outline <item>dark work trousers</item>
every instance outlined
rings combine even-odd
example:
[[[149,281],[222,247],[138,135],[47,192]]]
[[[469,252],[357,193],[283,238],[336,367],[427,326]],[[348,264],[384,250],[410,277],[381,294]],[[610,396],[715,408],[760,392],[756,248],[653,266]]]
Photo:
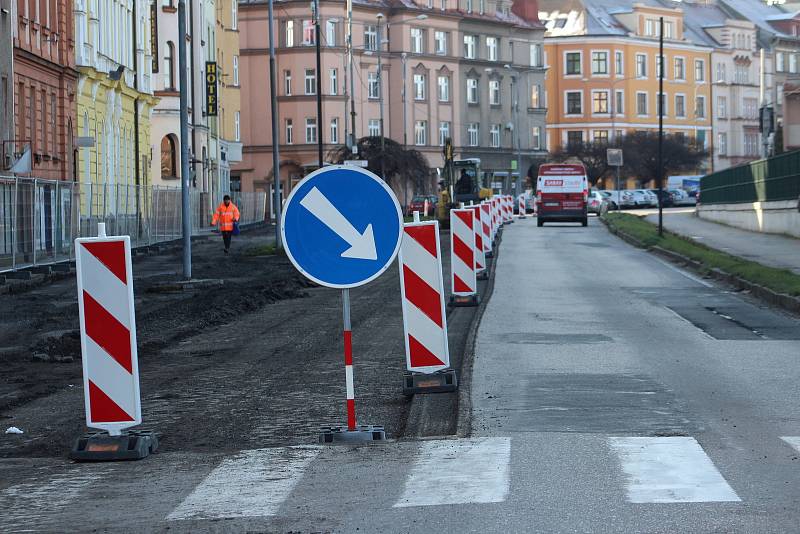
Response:
[[[231,242],[232,231],[221,231],[222,235],[225,249],[226,251],[229,250]]]

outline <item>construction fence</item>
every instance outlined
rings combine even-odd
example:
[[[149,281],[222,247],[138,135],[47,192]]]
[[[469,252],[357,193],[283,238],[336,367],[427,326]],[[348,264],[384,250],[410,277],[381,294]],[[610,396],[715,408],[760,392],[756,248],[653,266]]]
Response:
[[[703,177],[700,188],[700,199],[703,205],[745,203],[792,200],[800,199],[800,151],[794,151],[723,170]]]
[[[130,235],[132,248],[178,239],[182,236],[181,207],[181,189],[176,187],[80,183],[8,176],[0,176],[0,272],[70,260],[74,259],[74,240],[79,237],[97,236],[97,223],[105,222],[107,235]],[[190,191],[192,234],[197,235],[210,232],[213,211],[222,199],[223,193]],[[241,212],[240,224],[245,225],[265,221],[266,192],[249,193],[228,193]]]

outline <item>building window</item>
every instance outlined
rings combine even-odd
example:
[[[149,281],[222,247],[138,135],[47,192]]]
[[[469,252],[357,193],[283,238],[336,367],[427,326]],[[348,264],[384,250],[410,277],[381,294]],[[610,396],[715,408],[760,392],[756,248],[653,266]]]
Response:
[[[411,46],[411,52],[414,53],[420,54],[424,52],[423,47],[423,33],[422,29],[418,28],[410,28]]]
[[[783,52],[777,52],[776,55],[776,71],[779,72],[784,72],[785,70],[785,56]]]
[[[338,139],[339,126],[338,122],[338,118],[332,118],[330,124],[330,143],[334,144],[338,144],[339,140]]]
[[[726,80],[726,67],[724,63],[717,63],[716,68],[716,82],[720,83],[724,83]]]
[[[722,96],[717,96],[717,114],[718,118],[726,118],[727,114],[727,101],[726,97]]]
[[[789,54],[789,73],[797,73],[797,54]]]
[[[615,51],[615,72],[616,76],[620,76],[624,75],[624,70],[623,51]]]
[[[537,126],[533,126],[531,132],[531,148],[538,150],[542,148],[541,141],[541,127]]]
[[[639,78],[646,78],[648,74],[647,71],[647,56],[644,54],[636,54],[636,76]]]
[[[238,29],[238,1],[231,1],[231,29],[236,30]]]
[[[415,141],[415,145],[419,146],[423,146],[427,145],[427,121],[421,120],[423,121],[415,121],[414,132]]]
[[[704,60],[700,59],[696,59],[694,63],[695,65],[695,82],[705,82],[705,65]]]
[[[442,31],[437,31],[434,33],[435,47],[435,54],[440,55],[447,55],[447,33]]]
[[[583,142],[583,131],[567,131],[567,146],[580,146]]]
[[[303,36],[303,45],[316,45],[316,30],[315,26],[314,21],[310,20],[302,20]]]
[[[657,36],[657,32],[656,28],[658,25],[656,20],[652,19],[646,19],[645,24],[645,36]]]
[[[450,78],[447,76],[443,76],[439,75],[438,78],[438,100],[441,102],[447,102],[450,100],[449,96],[449,92]]]
[[[705,149],[706,147],[707,149],[706,140],[706,131],[704,130],[697,130],[695,136],[696,141],[699,145]]]
[[[468,146],[478,146],[479,142],[479,124],[475,122],[468,124],[467,132],[468,142]]]
[[[472,13],[473,9],[473,0],[466,0],[466,9],[467,13]]]
[[[667,79],[666,71],[662,70],[661,57],[659,54],[656,54],[655,59],[655,77],[658,78],[663,76],[664,79]]]
[[[604,75],[608,74],[608,53],[604,51],[596,52],[598,51],[592,51],[592,75]]]
[[[439,127],[439,146],[443,146],[446,144],[446,140],[450,137],[450,122],[444,121],[445,122],[440,122]]]
[[[473,35],[464,35],[464,58],[469,59],[475,59],[476,43],[477,37]]]
[[[366,25],[364,29],[364,46],[365,50],[373,50],[373,51],[378,49],[378,42],[377,27],[373,25]]]
[[[566,62],[565,69],[566,75],[581,75],[581,52],[566,52]]]
[[[413,78],[414,90],[414,99],[418,101],[422,101],[426,99],[426,75],[422,74],[414,74]]]
[[[703,119],[706,115],[705,104],[705,97],[699,95],[696,97],[695,108],[695,117],[699,119]]]
[[[166,46],[163,69],[164,71],[164,84],[166,90],[175,90],[176,88],[174,72],[174,45],[172,41],[167,41]]]
[[[500,134],[501,126],[498,124],[492,124],[490,128],[490,147],[495,148],[500,148]]]
[[[675,80],[685,80],[685,58],[675,57],[674,60],[674,76]]]
[[[336,29],[337,25],[335,21],[328,20],[326,23],[326,42],[327,46],[336,46],[337,42],[336,37]]]
[[[495,37],[486,37],[487,59],[490,61],[497,61],[498,57],[498,39]]]
[[[615,90],[615,96],[616,98],[614,104],[614,109],[612,110],[615,115],[624,115],[625,112],[624,107],[624,90]]]
[[[305,135],[305,140],[307,144],[312,144],[317,142],[317,127],[316,118],[306,118]]]
[[[369,136],[374,137],[380,136],[380,121],[377,119],[370,119],[368,125],[368,132]]]
[[[162,179],[167,178],[177,178],[177,142],[175,136],[170,134],[162,138],[161,145],[161,173]]]
[[[533,44],[530,44],[530,66],[537,67],[542,66],[542,45],[537,43]]]
[[[234,54],[232,58],[233,72],[233,83],[236,87],[240,85],[239,72],[239,56]]]
[[[290,20],[286,22],[286,47],[294,47],[294,21]]]
[[[593,130],[593,141],[596,143],[602,143],[607,144],[609,139],[609,130]]]
[[[675,95],[675,116],[681,118],[686,118],[685,99],[685,95]]]
[[[338,72],[336,68],[329,69],[329,74],[330,94],[336,96],[334,95],[338,95]]]
[[[568,91],[566,94],[566,113],[570,115],[582,114],[582,92],[578,91]]]
[[[636,97],[636,105],[637,115],[642,116],[648,115],[648,97],[647,93],[643,92],[637,92]]]
[[[671,21],[664,21],[664,38],[666,39],[670,39],[674,38],[675,33],[674,32],[674,23]]]
[[[378,76],[376,72],[368,72],[368,98],[373,99],[379,99],[379,89]]]
[[[474,104],[478,103],[478,80],[474,78],[467,78],[467,103]]]
[[[284,70],[284,92],[286,96],[292,96],[292,78],[290,70]]]
[[[727,155],[727,133],[718,133],[717,140],[717,150],[719,155],[723,156]]]
[[[316,73],[314,69],[305,69],[305,82],[304,86],[306,95],[315,95],[316,93],[317,82],[316,81]]]
[[[540,99],[541,93],[541,88],[538,84],[531,85],[531,95],[530,108],[539,108],[541,103]]]
[[[285,124],[285,140],[286,144],[293,144],[293,123],[292,119],[286,119]]]
[[[237,141],[237,142],[241,140],[240,125],[240,113],[241,112],[237,111],[234,114],[234,140]]]
[[[605,114],[609,113],[609,93],[606,91],[593,91],[592,94],[592,112],[595,114]]]
[[[744,134],[745,150],[746,155],[751,156],[755,156],[759,155],[759,134],[754,132],[750,132]]]
[[[500,105],[500,80],[489,80],[489,93],[490,105]]]

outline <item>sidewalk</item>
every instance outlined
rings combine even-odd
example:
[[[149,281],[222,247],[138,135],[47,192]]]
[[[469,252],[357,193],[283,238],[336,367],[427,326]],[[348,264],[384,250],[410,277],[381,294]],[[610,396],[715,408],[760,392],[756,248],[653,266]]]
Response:
[[[800,276],[800,240],[778,235],[752,232],[704,220],[696,217],[692,208],[691,210],[664,211],[663,224],[666,229],[721,251],[769,266],[788,269]],[[656,212],[645,217],[649,222],[658,224],[658,216]]]

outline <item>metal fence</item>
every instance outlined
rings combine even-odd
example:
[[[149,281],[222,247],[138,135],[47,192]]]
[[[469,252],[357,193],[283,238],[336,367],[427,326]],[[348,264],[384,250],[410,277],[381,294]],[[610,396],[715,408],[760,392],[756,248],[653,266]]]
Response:
[[[133,248],[178,239],[182,236],[181,213],[181,192],[179,187],[145,186],[81,183],[0,176],[0,272],[74,259],[74,238],[96,236],[98,222],[105,222],[108,235],[129,235]],[[192,191],[190,197],[192,228],[193,236],[210,232],[212,212],[221,200],[222,194]],[[241,212],[240,224],[246,225],[263,221],[265,217],[266,192],[250,193],[229,193]]]
[[[700,199],[703,204],[725,204],[791,200],[797,200],[800,196],[800,150],[740,165],[702,177],[700,189]]]

